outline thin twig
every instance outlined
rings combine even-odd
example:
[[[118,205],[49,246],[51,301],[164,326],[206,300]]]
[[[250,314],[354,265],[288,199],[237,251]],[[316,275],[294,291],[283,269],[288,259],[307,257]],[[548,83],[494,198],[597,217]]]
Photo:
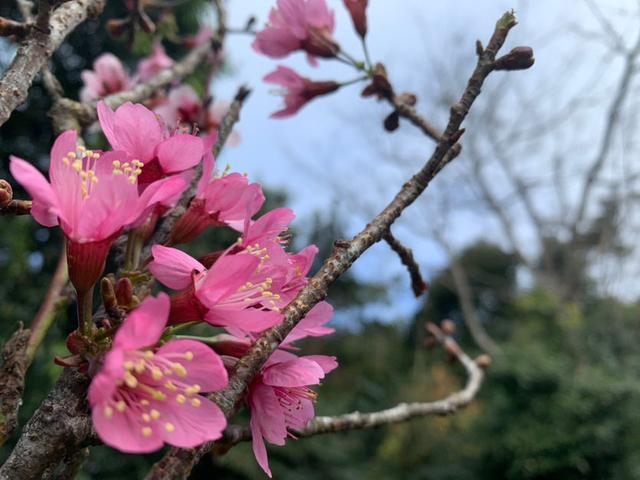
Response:
[[[12,200],[4,207],[0,209],[0,216],[13,216],[28,215],[31,213],[32,201],[28,200],[19,200]]]
[[[338,242],[333,253],[297,296],[283,311],[283,322],[264,333],[255,343],[244,357],[239,360],[231,375],[228,388],[213,397],[228,418],[235,411],[249,383],[287,335],[309,310],[327,296],[329,286],[342,274],[370,247],[381,239],[401,213],[419,197],[437,173],[455,156],[450,153],[463,132],[460,127],[478,95],[484,81],[494,68],[495,55],[504,43],[510,29],[516,24],[515,15],[508,11],[499,21],[488,45],[478,56],[478,62],[461,98],[451,109],[449,122],[434,152],[423,168],[406,183],[388,206],[351,240]],[[211,442],[197,448],[188,450],[172,448],[150,471],[147,478],[155,480],[186,477],[200,458],[213,446]]]
[[[66,253],[66,249],[63,247],[56,269],[52,277],[43,301],[31,325],[31,333],[27,348],[27,355],[29,364],[32,362],[36,352],[53,322],[56,313],[56,309],[62,297],[61,293],[68,281],[68,274]]]
[[[410,275],[412,289],[415,296],[418,297],[426,291],[428,287],[427,283],[424,281],[420,272],[420,268],[413,255],[412,250],[404,246],[389,230],[384,236],[384,239],[395,253],[398,255],[403,265],[405,265]]]

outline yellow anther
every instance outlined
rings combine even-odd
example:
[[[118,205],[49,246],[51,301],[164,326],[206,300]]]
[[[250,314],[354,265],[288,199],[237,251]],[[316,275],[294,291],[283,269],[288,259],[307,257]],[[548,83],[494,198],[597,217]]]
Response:
[[[185,367],[181,364],[176,362],[172,364],[172,368],[175,373],[180,377],[184,377],[187,375],[187,371]]]
[[[154,353],[152,351],[148,350],[144,352],[144,358],[148,360],[152,359],[154,357]]]
[[[164,386],[169,390],[174,392],[177,391],[177,387],[173,384],[173,382],[169,380],[170,381],[165,382]]]
[[[150,402],[146,399],[142,399],[140,402],[141,405],[144,406],[148,406]]]
[[[98,183],[98,178],[94,176],[92,176],[90,180],[91,180],[91,183],[96,184]]]
[[[189,351],[188,351],[184,353],[184,358],[188,361],[192,361],[194,357],[194,356],[193,352]]]
[[[263,294],[263,296],[269,298],[267,297],[272,297],[273,295],[273,293],[269,291],[264,291]]]
[[[75,159],[76,157],[76,152],[69,152],[66,156],[70,158],[71,159]]]
[[[162,392],[158,391],[154,391],[152,394],[152,395],[155,400],[162,401],[166,400],[166,395]]]
[[[117,176],[122,174],[122,171],[118,169],[114,169],[112,173]]]
[[[134,362],[130,361],[125,361],[123,365],[125,370],[127,370],[129,371],[134,369],[135,367]]]
[[[153,408],[150,412],[150,415],[153,420],[157,420],[160,416],[160,412],[158,410],[154,409]]]
[[[123,401],[121,400],[116,403],[116,410],[121,413],[125,411],[126,407],[126,403]]]
[[[153,432],[151,427],[143,427],[141,431],[142,431],[142,435],[145,437],[149,437],[151,436]]]
[[[129,183],[134,184],[136,183],[137,178],[134,176],[129,176],[128,179]]]
[[[69,166],[70,164],[70,159],[68,157],[64,157],[63,160],[62,160],[65,165]]]
[[[144,360],[141,360],[141,359],[137,361],[135,365],[135,369],[136,373],[140,374],[144,372],[145,368],[145,364]]]
[[[83,146],[81,145],[77,147],[77,149],[79,152],[83,152],[87,149]]]
[[[97,160],[98,159],[99,159],[101,155],[99,154],[101,153],[94,152],[93,155],[93,159]]]
[[[159,367],[155,366],[151,369],[152,378],[155,380],[160,380],[163,376],[163,375]]]
[[[121,162],[119,160],[115,160],[112,162],[112,166],[116,169],[119,169],[121,165]]]
[[[192,399],[191,400],[191,404],[192,406],[197,408],[198,407],[201,405],[201,400],[198,398],[194,398]]]
[[[182,404],[184,404],[186,401],[186,397],[184,395],[180,394],[179,393],[176,397],[176,399],[177,403]]]
[[[78,172],[80,172],[82,169],[82,160],[78,159],[74,161],[72,165],[72,168]]]
[[[88,157],[92,157],[94,152],[91,150],[86,150],[84,153],[85,156]]]
[[[130,388],[135,388],[138,384],[138,380],[131,374],[127,372],[126,374],[125,372],[125,384]]]
[[[282,297],[278,294],[274,294],[273,297],[274,300],[278,300]]]
[[[149,414],[147,413],[143,413],[142,416],[143,421],[149,423],[151,420],[151,418]]]
[[[196,384],[195,385],[188,387],[185,389],[185,393],[189,396],[199,393],[201,388],[200,385]]]
[[[103,412],[105,417],[109,419],[112,418],[113,414],[113,410],[110,406],[106,406],[108,407],[105,407]]]
[[[165,430],[170,433],[174,431],[175,430],[175,426],[172,423],[168,422],[166,423],[165,424]]]

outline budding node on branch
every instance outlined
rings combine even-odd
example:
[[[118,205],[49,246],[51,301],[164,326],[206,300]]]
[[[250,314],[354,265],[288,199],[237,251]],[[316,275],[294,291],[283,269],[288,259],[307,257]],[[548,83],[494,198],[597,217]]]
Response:
[[[0,208],[4,208],[11,202],[13,197],[13,193],[11,185],[5,180],[0,180]]]
[[[525,46],[520,46],[513,49],[507,54],[497,59],[494,64],[495,70],[505,70],[509,71],[516,70],[524,70],[530,68],[535,62],[535,60],[532,48]]]

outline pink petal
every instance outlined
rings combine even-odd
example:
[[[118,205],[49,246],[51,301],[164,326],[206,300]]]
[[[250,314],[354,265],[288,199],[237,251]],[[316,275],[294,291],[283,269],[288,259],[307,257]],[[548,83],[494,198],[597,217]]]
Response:
[[[150,296],[138,307],[129,314],[117,332],[114,341],[114,348],[131,349],[138,349],[154,346],[160,338],[167,323],[169,313],[170,303],[168,295],[160,292],[156,298]]]
[[[148,424],[142,424],[142,418],[134,416],[130,408],[121,413],[112,407],[112,413],[110,418],[104,414],[106,404],[99,404],[92,407],[92,417],[93,423],[99,436],[104,443],[120,451],[127,453],[147,453],[157,450],[163,446],[163,442],[162,438],[157,431],[152,435],[146,438],[142,433],[142,428]]]
[[[32,209],[32,214],[37,222],[46,227],[51,227],[58,224],[57,216],[59,213],[59,208],[56,196],[51,186],[44,176],[33,166],[24,160],[11,156],[10,159],[10,170],[15,179],[24,187],[33,199],[35,209]]]
[[[205,267],[187,254],[177,249],[158,245],[153,245],[152,250],[153,260],[148,267],[150,271],[158,281],[170,288],[180,290],[188,287],[192,282],[192,274],[194,270],[200,272],[204,271]]]
[[[330,321],[333,315],[334,311],[333,307],[327,302],[321,302],[311,309],[307,314],[294,328],[288,335],[283,343],[288,344],[309,336],[316,337],[327,335],[333,333],[335,329],[322,326],[326,323]]]
[[[158,145],[156,153],[161,166],[165,173],[173,173],[180,172],[193,167],[199,163],[203,156],[204,150],[202,139],[193,135],[185,134],[176,134]]]
[[[250,404],[252,421],[256,419],[259,424],[262,436],[270,443],[281,446],[285,444],[287,433],[284,413],[280,404],[272,387],[258,383],[251,388],[250,397]]]
[[[250,279],[261,261],[255,255],[228,255],[220,258],[213,264],[209,270],[203,283],[198,290],[198,297],[205,305],[212,307],[223,298],[235,292]]]
[[[245,332],[260,332],[280,323],[282,320],[282,314],[274,311],[266,311],[253,308],[249,308],[242,310],[235,310],[220,308],[214,306],[207,313],[204,320],[216,326],[228,326],[237,328]]]
[[[180,448],[192,448],[207,442],[220,438],[227,423],[223,413],[215,403],[200,395],[189,398],[182,404],[175,401],[175,397],[162,402],[151,402],[160,413],[157,423],[157,428],[167,443]],[[166,423],[170,423],[173,428],[169,431]],[[193,405],[192,400],[198,400],[197,406]]]
[[[324,371],[318,363],[305,358],[297,358],[297,359],[282,363],[275,364],[269,367],[263,372],[262,377],[265,384],[273,386],[290,387],[295,387],[319,384],[321,379],[324,378]]]
[[[173,362],[182,364],[187,372],[187,376],[182,379],[183,383],[196,384],[200,386],[202,392],[209,392],[221,390],[227,386],[228,382],[228,377],[227,372],[220,357],[208,346],[200,342],[189,340],[172,340],[164,345],[157,351],[157,355],[167,357]],[[187,352],[190,352],[191,361],[186,359]]]
[[[308,355],[301,358],[312,361],[318,364],[323,370],[325,374],[327,374],[337,368],[339,365],[336,359],[337,358],[333,356],[317,355]]]
[[[268,463],[268,458],[266,448],[259,424],[257,414],[251,416],[250,424],[252,435],[252,447],[256,460],[265,473],[271,478],[273,477]]]

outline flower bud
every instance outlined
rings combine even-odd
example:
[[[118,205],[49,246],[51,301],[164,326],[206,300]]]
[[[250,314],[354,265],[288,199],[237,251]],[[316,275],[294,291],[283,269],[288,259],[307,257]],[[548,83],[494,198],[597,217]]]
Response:
[[[377,63],[373,69],[373,74],[372,83],[365,88],[362,93],[363,98],[375,95],[380,99],[390,98],[394,95],[393,89],[388,79],[386,70],[383,64]]]
[[[366,36],[367,30],[367,24],[366,9],[368,4],[368,0],[344,0],[344,4],[350,14],[355,28],[359,35],[363,38]]]
[[[447,335],[452,335],[455,331],[455,323],[448,319],[446,319],[441,322],[441,328],[443,332]]]
[[[13,197],[13,193],[11,185],[5,180],[0,179],[0,208],[4,208],[6,206],[11,202]]]
[[[507,54],[495,60],[494,66],[495,70],[522,70],[530,68],[534,64],[535,60],[531,47],[521,46],[513,49]]]
[[[115,294],[117,299],[118,305],[126,307],[131,306],[133,299],[133,285],[130,279],[126,277],[118,279],[115,289]]]

